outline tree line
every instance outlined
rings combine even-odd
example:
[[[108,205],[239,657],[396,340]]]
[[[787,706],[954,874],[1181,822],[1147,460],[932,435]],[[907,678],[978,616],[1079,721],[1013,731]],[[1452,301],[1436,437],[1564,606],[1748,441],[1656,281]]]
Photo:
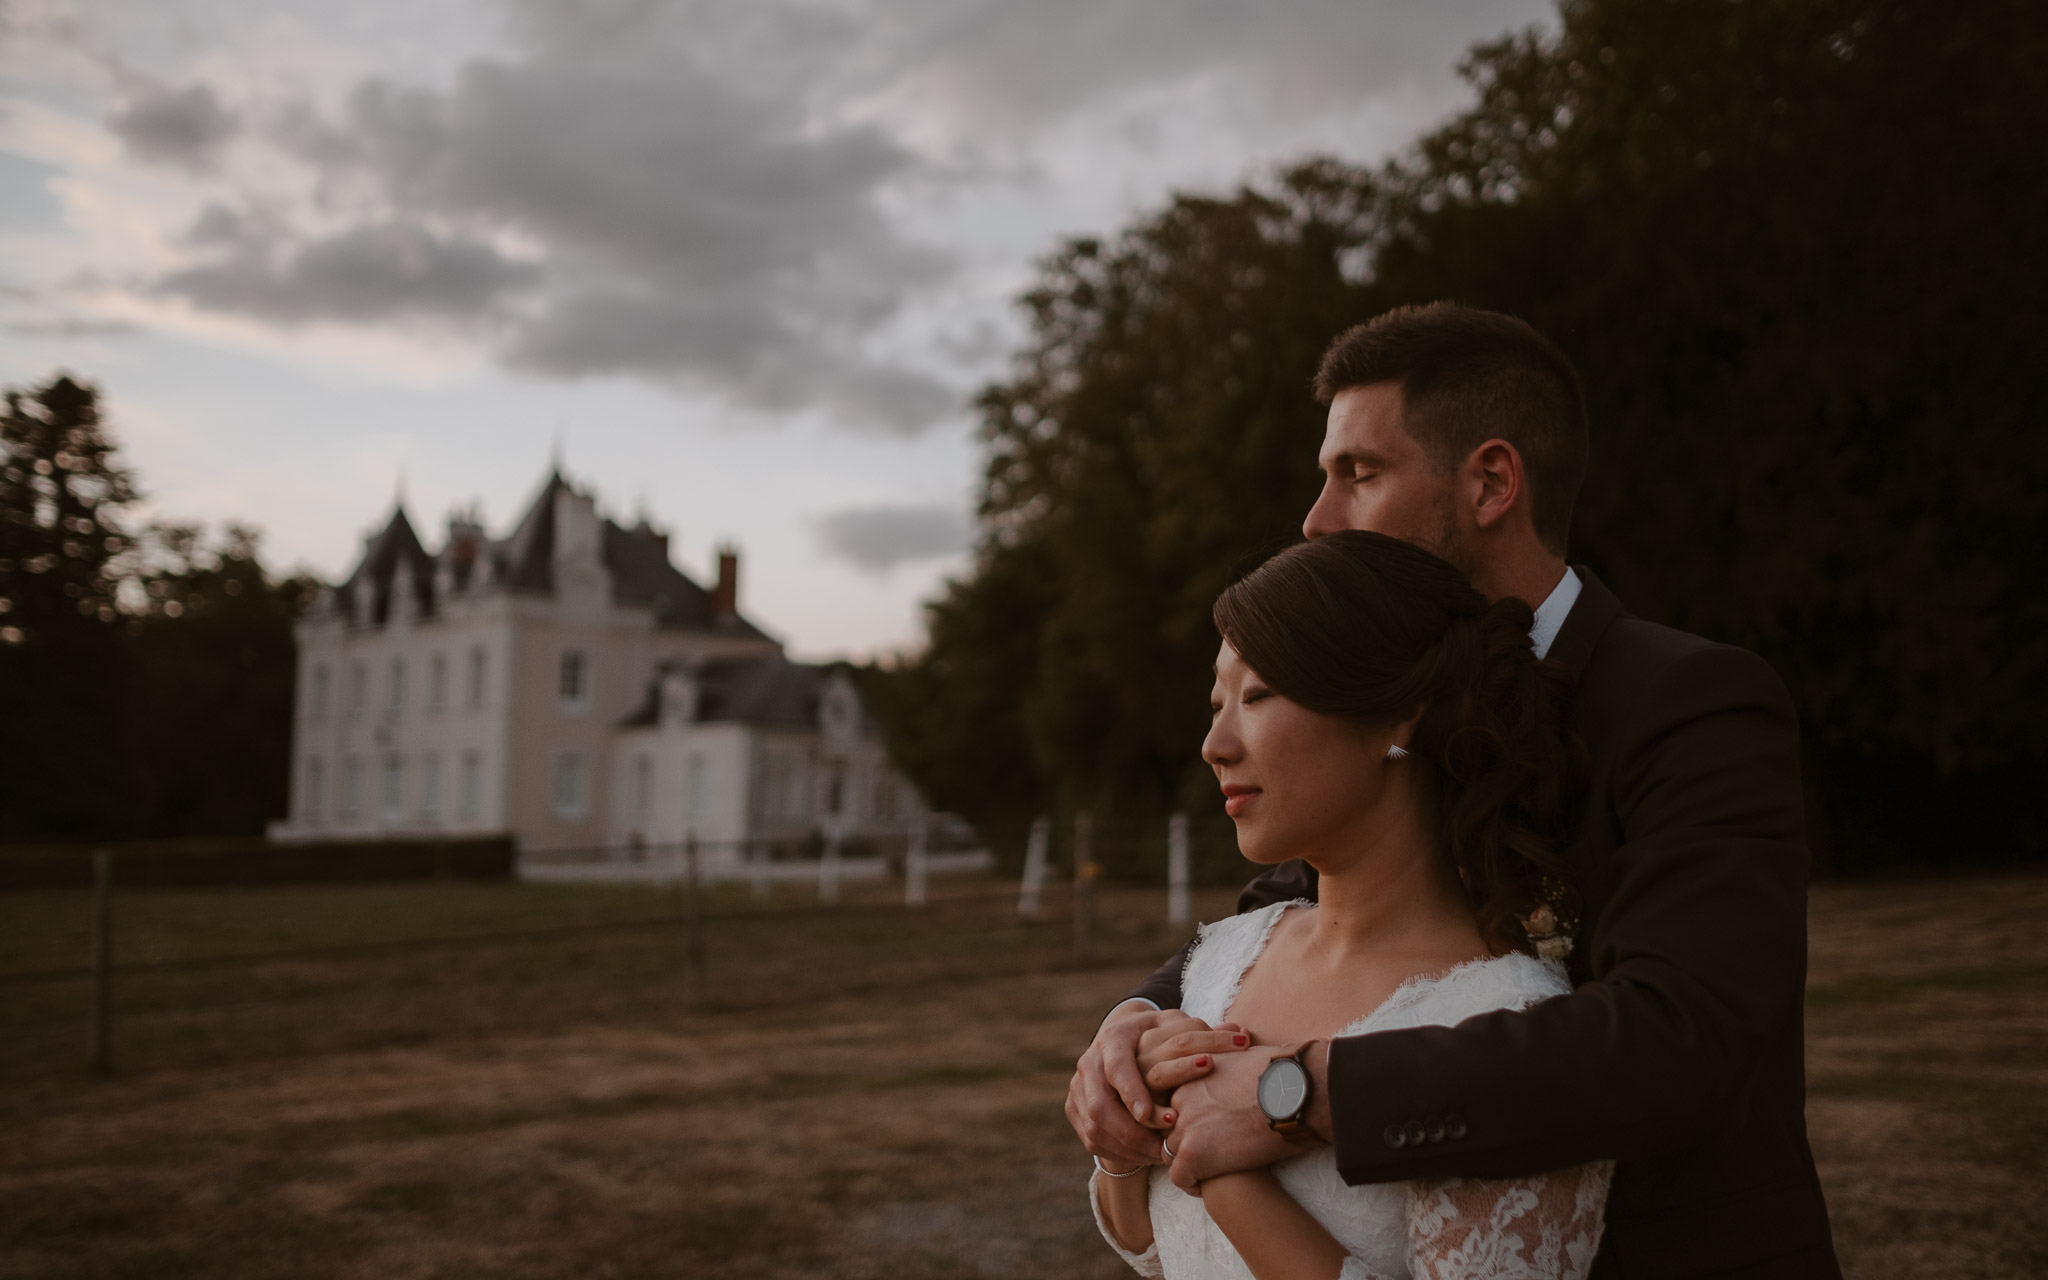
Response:
[[[1071,239],[1044,260],[1024,301],[1030,336],[1009,374],[978,399],[986,461],[974,564],[928,607],[928,645],[871,681],[897,756],[939,804],[1003,826],[1042,808],[1133,814],[1214,802],[1198,753],[1215,644],[1208,605],[1239,568],[1294,538],[1315,491],[1323,412],[1307,392],[1320,352],[1337,331],[1396,305],[1448,298],[1521,315],[1562,345],[1586,377],[1593,458],[1572,533],[1572,560],[1591,565],[1637,614],[1760,651],[1788,680],[1803,716],[1815,851],[1834,870],[2042,850],[2045,831],[2035,778],[2048,755],[2048,602],[2037,561],[2048,523],[2028,490],[2048,459],[2034,365],[2046,343],[2048,171],[2037,154],[2048,111],[2033,74],[2048,51],[2048,9],[2014,0],[1565,0],[1553,25],[1478,45],[1462,65],[1475,101],[1381,168],[1313,158],[1225,196],[1182,195],[1107,239]]]
[[[232,524],[209,538],[199,527],[160,523],[130,529],[126,511],[141,496],[101,418],[98,392],[91,384],[60,375],[41,387],[8,391],[0,418],[0,783],[0,842],[260,834],[266,821],[285,813],[294,671],[292,621],[315,585],[303,577],[278,578],[264,571],[255,532]]]

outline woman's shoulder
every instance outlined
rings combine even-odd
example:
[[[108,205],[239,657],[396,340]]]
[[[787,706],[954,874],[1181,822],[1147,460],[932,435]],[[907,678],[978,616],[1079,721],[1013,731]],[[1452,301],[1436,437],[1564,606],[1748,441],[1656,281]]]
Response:
[[[1448,1026],[1484,1013],[1525,1008],[1540,1001],[1570,992],[1571,986],[1561,965],[1522,953],[1514,951],[1504,955],[1476,959],[1458,965],[1443,973],[1408,980],[1392,997],[1357,1026],[1357,1031],[1378,1031],[1420,1026]]]

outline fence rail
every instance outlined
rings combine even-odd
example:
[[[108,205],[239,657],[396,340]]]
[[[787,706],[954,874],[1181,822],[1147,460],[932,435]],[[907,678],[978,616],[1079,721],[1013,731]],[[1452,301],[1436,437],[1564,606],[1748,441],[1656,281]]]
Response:
[[[812,908],[779,907],[778,912],[918,911],[928,906],[930,877],[986,873],[998,864],[989,848],[933,850],[913,827],[897,849],[872,841],[860,856],[844,857],[837,842],[828,840],[814,858],[800,842],[740,841],[518,851],[509,868],[523,881],[550,883],[639,883],[679,889],[685,894],[682,911],[550,926],[114,965],[112,899],[124,867],[153,864],[95,849],[88,860],[92,889],[89,963],[79,968],[0,974],[0,985],[88,979],[88,1063],[96,1071],[110,1070],[114,1059],[113,979],[117,972],[187,971],[514,941],[603,930],[682,927],[685,937],[685,978],[693,998],[701,997],[709,964],[707,924],[759,914],[759,907],[706,911],[703,894],[720,882],[752,883],[758,898],[769,898],[776,883],[815,883],[818,900]],[[1096,824],[1085,811],[1070,820],[1071,877],[1064,887],[1076,956],[1087,956],[1095,942],[1095,885],[1102,877]],[[944,894],[949,904],[1007,898],[1014,892],[1018,919],[1044,921],[1052,869],[1053,822],[1042,816],[1031,823],[1018,888]],[[1167,863],[1165,919],[1176,930],[1188,924],[1190,823],[1177,813],[1155,835]],[[884,881],[900,875],[904,886],[901,903],[841,904],[842,883]],[[285,883],[329,882],[349,876],[315,876]],[[1128,844],[1133,836],[1127,830],[1111,837]]]

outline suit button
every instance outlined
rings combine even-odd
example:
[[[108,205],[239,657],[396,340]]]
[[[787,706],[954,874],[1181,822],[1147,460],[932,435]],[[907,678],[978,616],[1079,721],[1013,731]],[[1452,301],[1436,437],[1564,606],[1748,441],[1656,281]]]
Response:
[[[1383,1138],[1385,1145],[1391,1149],[1398,1150],[1406,1145],[1406,1134],[1401,1125],[1389,1125],[1384,1131]]]
[[[1469,1131],[1465,1118],[1457,1113],[1450,1113],[1444,1117],[1445,1134],[1451,1140],[1460,1140],[1466,1137]]]
[[[1427,1138],[1430,1143],[1439,1143],[1445,1140],[1447,1133],[1447,1126],[1444,1116],[1430,1116],[1427,1125]]]
[[[1428,1137],[1427,1130],[1419,1119],[1411,1119],[1406,1126],[1406,1139],[1410,1145],[1420,1145],[1427,1141]]]

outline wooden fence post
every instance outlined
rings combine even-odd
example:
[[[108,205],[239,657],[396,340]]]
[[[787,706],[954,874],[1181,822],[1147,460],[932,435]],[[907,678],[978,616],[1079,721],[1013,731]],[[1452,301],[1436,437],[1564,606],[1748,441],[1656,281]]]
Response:
[[[1040,900],[1046,873],[1050,832],[1049,818],[1041,816],[1034,819],[1029,834],[1020,891],[1019,915],[1026,919],[1036,919],[1040,910]]]
[[[693,1001],[700,1000],[704,991],[706,972],[706,950],[702,909],[702,881],[700,852],[696,835],[692,832],[685,836],[684,851],[686,890],[686,970],[689,993]]]
[[[927,835],[925,814],[919,809],[913,815],[909,829],[905,860],[905,905],[910,908],[921,908],[926,904],[927,884],[926,845]]]
[[[1100,868],[1093,858],[1093,826],[1091,813],[1084,811],[1076,814],[1074,822],[1073,944],[1076,956],[1086,956],[1091,949],[1094,920],[1094,883],[1100,873]]]
[[[91,911],[91,959],[92,979],[90,1001],[89,1056],[91,1068],[98,1072],[110,1072],[112,1065],[112,1019],[111,996],[112,942],[111,904],[113,873],[113,856],[107,849],[93,851],[93,893]]]
[[[819,900],[824,903],[836,903],[839,898],[840,883],[841,835],[839,824],[834,822],[827,829],[819,870]]]
[[[1168,923],[1178,930],[1187,926],[1190,916],[1189,886],[1190,874],[1190,859],[1188,818],[1184,812],[1176,812],[1170,816],[1168,834],[1169,884]]]

